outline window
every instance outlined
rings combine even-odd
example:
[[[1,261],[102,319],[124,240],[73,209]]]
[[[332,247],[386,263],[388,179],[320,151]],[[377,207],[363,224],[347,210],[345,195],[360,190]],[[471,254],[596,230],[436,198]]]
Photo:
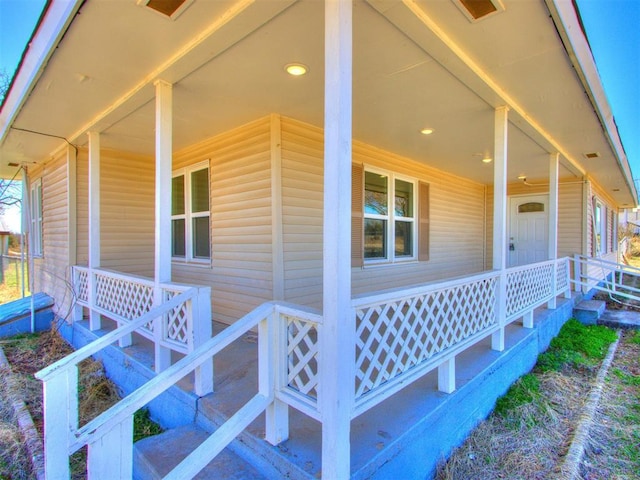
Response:
[[[428,216],[429,212],[428,193],[428,184],[380,170],[364,169],[362,165],[353,164],[352,173],[353,184],[352,211],[352,266],[362,266],[363,264],[390,263],[412,260],[428,260]]]
[[[209,169],[207,161],[193,166],[174,172],[172,183],[172,256],[176,259],[181,259],[188,262],[206,262],[210,260],[210,220],[209,197]]]
[[[607,244],[608,231],[607,224],[608,216],[607,218],[606,208],[598,201],[594,199],[594,236],[595,242],[593,255],[596,256],[607,252],[608,245]]]
[[[34,256],[43,256],[42,227],[42,179],[38,179],[31,183],[30,190],[30,200],[31,230],[30,240],[31,242],[31,254]]]

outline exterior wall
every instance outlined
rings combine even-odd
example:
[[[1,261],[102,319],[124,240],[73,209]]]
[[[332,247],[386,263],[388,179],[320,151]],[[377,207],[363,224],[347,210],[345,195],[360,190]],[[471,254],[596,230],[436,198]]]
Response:
[[[261,304],[273,298],[272,258],[271,161],[270,118],[266,117],[178,152],[174,155],[173,168],[179,169],[208,159],[210,168],[211,235],[212,258],[211,265],[173,263],[173,281],[212,286],[213,319],[226,323],[231,323]]]
[[[34,292],[45,292],[55,300],[54,312],[60,317],[67,318],[69,313],[73,296],[68,286],[69,276],[69,207],[67,199],[68,188],[67,183],[67,159],[65,153],[42,165],[34,168],[28,173],[31,182],[40,178],[42,182],[42,243],[43,253],[42,257],[34,258],[33,287]]]
[[[357,268],[352,269],[352,293],[356,295],[478,272],[484,269],[484,245],[476,239],[484,237],[485,213],[485,186],[454,176],[400,156],[354,141],[353,146],[353,158],[355,162],[409,176],[430,184],[430,261]],[[322,301],[322,236],[323,130],[288,118],[282,118],[282,161],[285,300],[320,308]]]
[[[590,256],[597,257],[610,262],[617,262],[618,240],[613,238],[613,234],[615,221],[612,212],[617,215],[617,206],[611,197],[596,183],[590,179],[587,201],[587,226],[588,232],[585,255]],[[605,249],[599,252],[595,249],[594,230],[594,218],[593,199],[595,198],[603,205],[604,209],[602,218],[606,225],[605,229],[607,240]],[[589,278],[604,278],[609,272],[598,266],[590,265],[586,274]]]
[[[154,277],[154,159],[148,157],[112,151],[102,149],[100,157],[101,261],[101,267],[149,277]],[[77,215],[78,237],[78,264],[86,265],[88,260],[88,159],[86,150],[81,150],[77,162],[77,192],[78,202]]]
[[[574,180],[561,180],[559,185],[558,198],[558,257],[572,256],[583,251],[583,189],[587,187],[583,182]],[[487,222],[486,226],[487,258],[487,268],[492,268],[493,231],[493,187],[487,187]],[[548,185],[530,186],[520,182],[507,185],[507,196],[525,195],[548,194]]]

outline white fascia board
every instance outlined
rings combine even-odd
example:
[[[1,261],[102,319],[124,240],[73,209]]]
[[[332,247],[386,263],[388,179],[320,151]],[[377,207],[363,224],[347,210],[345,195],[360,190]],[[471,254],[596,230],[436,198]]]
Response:
[[[584,32],[580,19],[573,2],[569,2],[565,0],[545,0],[570,59],[591,101],[603,127],[620,168],[624,175],[628,187],[633,197],[632,203],[636,203],[637,193],[627,157],[623,147],[608,99],[604,90],[590,46]]]
[[[3,143],[14,121],[39,78],[45,66],[84,0],[53,0],[47,9],[45,15],[36,28],[36,32],[32,39],[13,82],[11,89],[8,93],[0,114],[0,145]]]

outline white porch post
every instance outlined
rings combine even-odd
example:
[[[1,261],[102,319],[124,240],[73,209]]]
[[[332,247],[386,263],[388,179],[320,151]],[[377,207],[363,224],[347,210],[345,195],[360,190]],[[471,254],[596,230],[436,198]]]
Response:
[[[159,305],[163,302],[161,284],[171,281],[171,189],[172,159],[172,85],[165,81],[159,80],[155,82],[156,92],[155,153],[155,233],[154,304]],[[171,365],[170,349],[159,346],[164,337],[163,317],[159,317],[154,322],[155,350],[155,369],[158,373]]]
[[[355,317],[351,309],[351,235],[352,71],[352,0],[325,0],[325,45],[324,200],[323,246],[323,323],[321,331],[320,372],[321,386],[319,402],[322,415],[322,473],[324,479],[347,479],[350,475],[350,424],[354,399],[355,329]]]
[[[493,237],[493,269],[501,271],[498,287],[496,312],[500,328],[492,336],[492,349],[499,351],[504,350],[504,326],[506,318],[506,276],[505,271],[506,267],[507,223],[507,156],[508,134],[508,106],[502,106],[495,109],[494,130],[494,214]]]
[[[549,238],[548,242],[549,248],[549,259],[557,261],[558,231],[558,186],[559,164],[559,153],[551,153],[549,157],[549,229]],[[557,262],[554,264],[551,285],[553,297],[547,304],[547,308],[552,309],[556,308],[557,272]]]
[[[93,310],[96,299],[96,277],[93,269],[100,267],[100,251],[101,247],[100,242],[100,133],[91,130],[88,134],[88,188],[89,192],[88,197],[89,246],[88,250],[89,283],[88,298],[89,308],[89,322],[90,330],[96,330],[101,328],[101,316]]]

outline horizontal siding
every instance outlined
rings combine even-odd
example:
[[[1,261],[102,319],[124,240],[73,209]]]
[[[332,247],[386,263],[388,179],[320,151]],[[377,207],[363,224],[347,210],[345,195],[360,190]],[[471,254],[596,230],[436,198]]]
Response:
[[[61,317],[68,318],[72,302],[73,295],[69,287],[69,243],[68,239],[69,225],[69,213],[67,181],[67,162],[66,155],[62,155],[29,173],[31,182],[40,177],[42,181],[43,225],[43,256],[34,260],[34,290],[45,292],[55,299],[55,313]]]
[[[173,280],[179,282],[207,285],[212,287],[212,307],[214,319],[225,323],[232,323],[259,305],[273,298],[271,196],[270,121],[267,117],[215,137],[177,153],[174,157],[174,169],[182,168],[208,159],[210,163],[211,197],[212,259],[210,266],[173,263]]]
[[[103,150],[101,154],[100,183],[101,196],[100,201],[101,213],[101,267],[149,277],[154,276],[154,231],[155,167],[154,158]]]
[[[484,235],[484,186],[440,171],[403,157],[354,141],[353,148],[353,161],[384,169],[430,183],[431,208],[430,261],[359,268],[352,269],[352,290],[355,295],[398,287],[481,271],[484,265],[484,245],[476,240]],[[285,280],[285,297],[287,301],[318,307],[322,306],[322,232],[323,210],[323,134],[321,129],[287,118],[282,118],[282,179]]]
[[[558,257],[571,256],[582,251],[583,187],[583,182],[577,182],[573,179],[561,181],[558,188]],[[487,269],[492,268],[493,237],[493,186],[488,186],[487,191],[487,220],[486,231],[487,253]],[[550,193],[548,185],[527,185],[520,182],[507,185],[507,196],[546,194]]]

